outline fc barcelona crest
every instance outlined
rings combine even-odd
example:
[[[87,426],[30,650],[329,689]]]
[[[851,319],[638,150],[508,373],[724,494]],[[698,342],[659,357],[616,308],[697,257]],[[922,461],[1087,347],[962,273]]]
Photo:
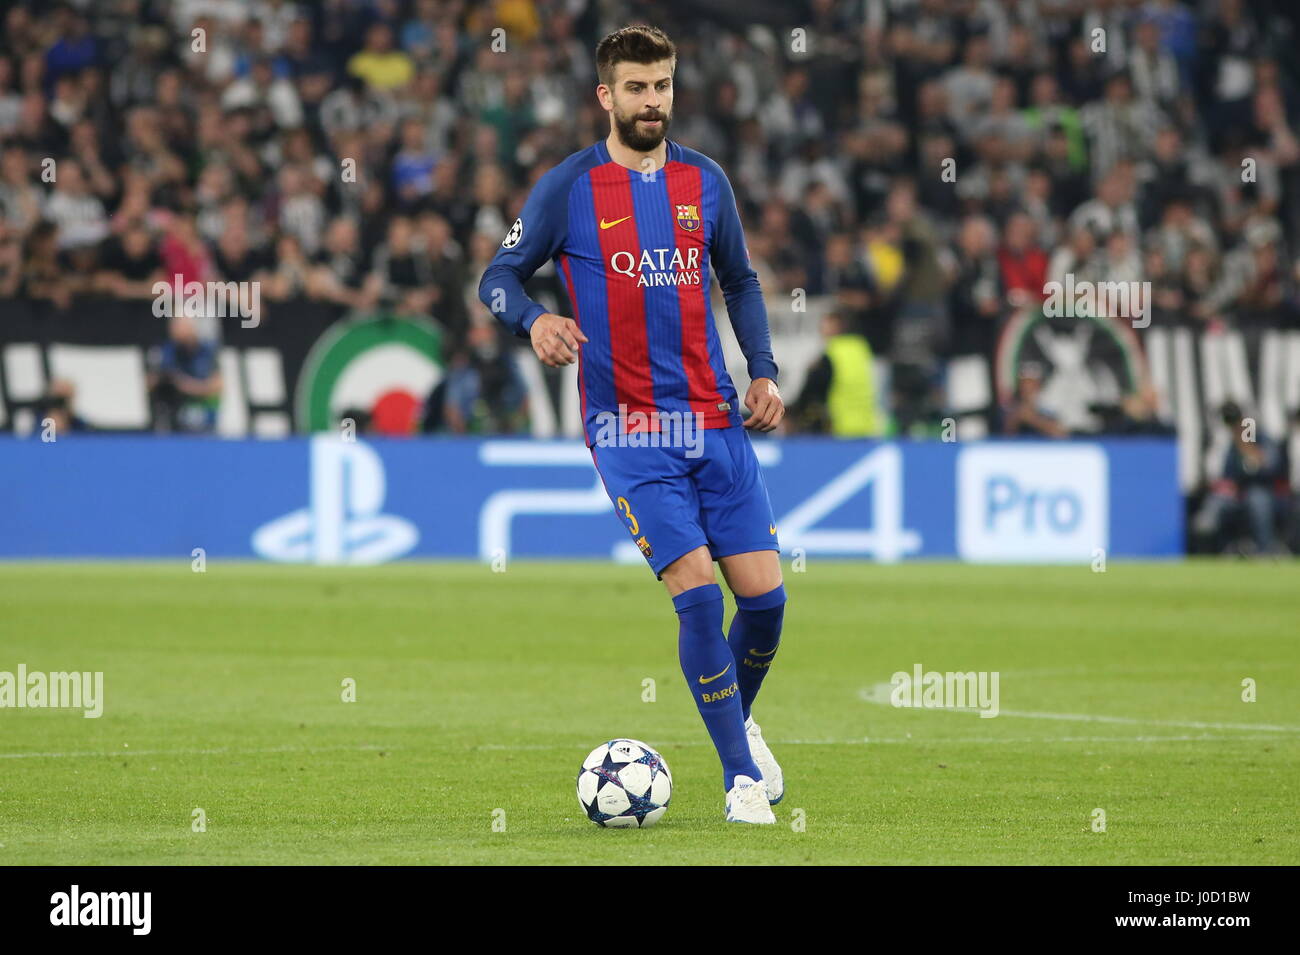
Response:
[[[691,204],[676,204],[676,219],[678,224],[686,231],[697,231],[700,225],[700,219],[697,205]]]

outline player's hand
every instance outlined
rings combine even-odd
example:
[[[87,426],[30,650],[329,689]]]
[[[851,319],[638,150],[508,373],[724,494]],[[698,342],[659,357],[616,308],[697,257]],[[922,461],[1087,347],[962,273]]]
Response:
[[[774,430],[784,418],[785,408],[775,382],[767,378],[760,378],[751,382],[744,401],[745,405],[752,414],[744,423],[744,427],[766,432]]]
[[[573,363],[577,358],[579,343],[585,343],[589,340],[581,331],[577,323],[572,319],[549,313],[543,313],[533,323],[530,328],[530,335],[533,348],[539,359],[546,365],[552,367],[559,367]]]

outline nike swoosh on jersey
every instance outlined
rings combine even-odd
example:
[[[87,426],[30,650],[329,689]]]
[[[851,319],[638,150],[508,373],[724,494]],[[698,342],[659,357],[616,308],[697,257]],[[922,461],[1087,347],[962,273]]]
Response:
[[[627,216],[613,221],[607,221],[602,216],[600,223],[600,229],[604,230],[617,225],[633,217],[631,216]]]
[[[711,677],[700,676],[698,679],[700,684],[706,684],[715,680],[716,680],[728,672],[732,664],[729,663],[724,669],[724,670]]]

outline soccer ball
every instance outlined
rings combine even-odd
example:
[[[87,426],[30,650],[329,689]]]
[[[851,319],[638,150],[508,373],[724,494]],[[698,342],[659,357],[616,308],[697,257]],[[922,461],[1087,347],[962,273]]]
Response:
[[[671,796],[672,782],[668,766],[660,754],[643,742],[629,739],[615,739],[600,745],[587,756],[577,777],[577,795],[583,809],[591,820],[601,827],[621,828],[648,827],[656,823],[666,811]]]

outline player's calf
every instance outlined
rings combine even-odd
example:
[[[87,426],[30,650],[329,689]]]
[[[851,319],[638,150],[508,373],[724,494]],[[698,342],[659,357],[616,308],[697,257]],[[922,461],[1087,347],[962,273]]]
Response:
[[[737,609],[728,633],[728,644],[735,662],[743,716],[748,719],[752,705],[765,678],[775,659],[780,643],[786,597],[783,584],[766,593],[750,597],[735,595]]]
[[[737,681],[751,754],[766,783],[768,799],[772,805],[779,802],[784,796],[783,773],[749,713],[762,683],[776,656],[780,641],[786,597],[782,584],[759,596],[736,596],[737,611],[730,627],[728,641],[737,669]]]
[[[744,724],[735,662],[722,633],[723,601],[721,589],[715,582],[683,591],[672,598],[679,620],[679,661],[684,675],[722,763],[724,776],[724,789],[731,790],[738,774],[760,780],[761,772],[753,760]]]

